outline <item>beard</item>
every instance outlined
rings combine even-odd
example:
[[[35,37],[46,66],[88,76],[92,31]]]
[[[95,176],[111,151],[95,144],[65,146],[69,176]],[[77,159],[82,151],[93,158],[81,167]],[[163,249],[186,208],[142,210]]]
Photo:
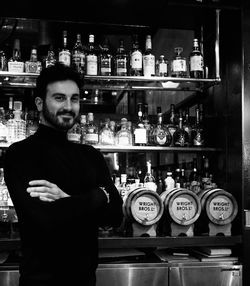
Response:
[[[64,111],[66,110],[59,111],[55,114],[52,113],[48,108],[47,104],[45,102],[44,107],[42,113],[43,116],[45,121],[46,121],[55,128],[59,129],[63,131],[67,131],[73,127],[77,120],[77,115],[72,111]],[[63,118],[59,116],[61,115],[65,115],[71,115],[71,118]]]

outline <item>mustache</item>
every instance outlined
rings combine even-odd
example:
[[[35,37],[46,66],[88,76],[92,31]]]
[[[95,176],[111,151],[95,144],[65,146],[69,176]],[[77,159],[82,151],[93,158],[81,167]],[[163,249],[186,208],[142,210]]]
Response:
[[[76,115],[73,111],[61,111],[57,112],[57,115],[69,115],[73,117],[77,116]]]

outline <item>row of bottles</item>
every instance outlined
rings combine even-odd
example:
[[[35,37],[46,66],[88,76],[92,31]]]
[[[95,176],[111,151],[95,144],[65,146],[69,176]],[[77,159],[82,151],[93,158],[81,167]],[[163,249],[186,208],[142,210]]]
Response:
[[[116,122],[107,117],[104,122],[100,124],[94,119],[94,113],[88,113],[88,115],[82,114],[80,118],[80,122],[76,123],[73,128],[69,131],[68,136],[69,140],[78,143],[122,146],[171,146],[180,147],[201,146],[205,145],[203,124],[202,120],[202,109],[198,105],[195,110],[196,113],[194,123],[192,124],[189,117],[189,109],[186,109],[184,113],[180,109],[177,117],[174,104],[170,104],[170,116],[169,121],[166,125],[163,121],[163,115],[161,111],[161,107],[157,106],[157,122],[153,124],[150,120],[148,114],[148,105],[146,104],[138,103],[138,122],[130,122],[126,117],[121,118],[120,122]]]
[[[1,50],[0,57],[0,70],[14,72],[19,72],[40,73],[42,68],[53,64],[58,61],[63,63],[76,69],[80,74],[108,76],[114,75],[119,76],[144,76],[148,77],[155,76],[162,76],[204,78],[204,71],[203,56],[200,50],[198,39],[194,39],[193,44],[193,48],[190,54],[189,60],[182,56],[183,47],[176,47],[174,51],[174,55],[169,64],[168,60],[162,54],[157,61],[153,51],[151,35],[146,36],[144,52],[139,46],[138,35],[135,34],[130,51],[126,51],[123,39],[119,39],[119,45],[114,54],[111,51],[109,42],[107,37],[101,45],[97,46],[95,43],[95,36],[92,34],[89,35],[88,45],[83,45],[80,32],[76,36],[76,40],[72,48],[69,47],[68,38],[68,32],[64,30],[62,36],[62,43],[58,52],[54,51],[53,46],[49,47],[47,57],[39,60],[36,46],[31,47],[30,59],[24,61],[21,56],[20,39],[15,39],[12,57],[7,58],[5,53]]]
[[[123,197],[131,190],[138,187],[145,187],[151,190],[155,191],[159,194],[165,191],[170,192],[174,188],[183,188],[188,189],[197,194],[201,191],[209,188],[213,188],[218,187],[214,181],[213,174],[210,169],[209,163],[209,159],[203,155],[202,162],[202,166],[201,170],[198,169],[197,162],[197,158],[193,158],[192,167],[189,171],[183,166],[178,166],[172,171],[169,167],[165,173],[157,169],[153,172],[151,162],[149,159],[146,163],[146,170],[143,175],[141,168],[137,169],[134,167],[128,167],[126,172],[120,174],[116,173],[113,176],[113,180],[121,196]]]

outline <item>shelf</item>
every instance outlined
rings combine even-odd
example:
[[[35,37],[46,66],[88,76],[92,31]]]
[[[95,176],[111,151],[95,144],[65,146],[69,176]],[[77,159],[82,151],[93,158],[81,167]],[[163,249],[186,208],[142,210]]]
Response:
[[[93,148],[94,147],[102,152],[107,152],[111,153],[120,152],[160,152],[158,151],[167,152],[186,152],[190,153],[195,152],[221,152],[222,150],[221,148],[205,147],[168,147],[148,146],[119,146],[99,145],[93,145]],[[0,148],[8,148],[11,144],[9,143],[0,143]]]
[[[92,76],[84,75],[84,89],[93,89],[98,88],[104,90],[160,90],[188,91],[192,92],[197,91],[201,91],[215,85],[219,84],[221,80],[219,79],[203,79],[168,77],[159,77],[129,76]],[[13,87],[34,88],[36,85],[36,79],[38,76],[38,74],[32,73],[12,73],[8,72],[0,71],[0,86],[5,87]]]
[[[205,236],[183,237],[121,237],[98,237],[99,245],[99,249],[110,248],[139,248],[162,247],[185,247],[213,245],[214,246],[231,246],[242,243],[242,235],[237,235],[235,236],[230,236],[226,237],[218,236]],[[0,238],[0,250],[11,250],[20,248],[20,238]]]

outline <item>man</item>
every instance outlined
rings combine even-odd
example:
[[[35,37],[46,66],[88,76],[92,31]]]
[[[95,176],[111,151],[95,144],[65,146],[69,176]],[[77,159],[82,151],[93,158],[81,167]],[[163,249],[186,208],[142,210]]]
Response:
[[[39,286],[72,285],[91,286],[95,285],[95,273],[98,261],[98,226],[119,226],[122,219],[122,201],[112,181],[105,161],[101,153],[91,146],[72,143],[67,140],[67,132],[74,124],[79,114],[80,106],[80,93],[81,81],[78,74],[69,67],[60,64],[56,65],[43,70],[37,80],[35,103],[40,114],[40,124],[36,133],[22,141],[16,142],[8,148],[5,158],[5,180],[16,210],[19,222],[23,258],[20,267],[20,286]]]

